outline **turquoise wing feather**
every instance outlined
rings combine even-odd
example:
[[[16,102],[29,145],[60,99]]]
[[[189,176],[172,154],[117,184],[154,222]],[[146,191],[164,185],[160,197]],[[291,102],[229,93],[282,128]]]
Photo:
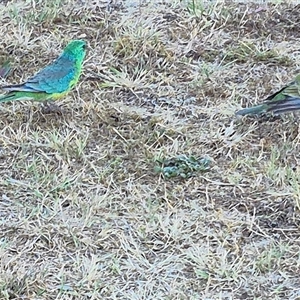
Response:
[[[61,93],[67,91],[70,87],[70,83],[74,77],[75,71],[75,61],[67,57],[61,56],[52,64],[46,67],[36,74],[28,79],[26,83],[18,85],[13,85],[6,88],[4,87],[5,90],[10,91],[37,92],[44,92],[48,94]]]
[[[75,74],[75,61],[67,57],[61,56],[60,58],[51,65],[50,65],[36,74],[36,75],[28,79],[25,86],[39,91],[43,91],[47,93],[62,93],[70,88],[70,84]]]

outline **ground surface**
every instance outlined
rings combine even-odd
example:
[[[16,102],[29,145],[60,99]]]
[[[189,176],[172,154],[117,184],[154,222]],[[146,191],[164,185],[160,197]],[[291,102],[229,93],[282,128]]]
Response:
[[[65,44],[72,39],[85,39],[89,45],[80,84],[65,98],[57,102],[64,114],[43,114],[39,104],[27,102],[1,104],[0,113],[0,207],[1,227],[0,238],[0,299],[300,299],[300,190],[299,155],[300,145],[299,116],[289,114],[281,118],[235,119],[234,111],[258,102],[290,81],[299,70],[300,52],[299,5],[293,4],[210,1],[179,2],[175,1],[61,1],[16,1],[0,2],[1,22],[0,58],[4,61],[8,56],[13,62],[13,72],[1,84],[22,82],[59,55]],[[180,154],[203,156],[213,160],[211,170],[188,179],[173,178],[165,179],[153,171],[156,159]]]

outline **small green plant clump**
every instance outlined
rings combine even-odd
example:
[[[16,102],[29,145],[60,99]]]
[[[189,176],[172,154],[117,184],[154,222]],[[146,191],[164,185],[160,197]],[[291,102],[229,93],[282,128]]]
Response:
[[[155,172],[162,173],[164,177],[168,178],[175,177],[188,178],[194,176],[196,172],[200,171],[203,172],[210,170],[210,160],[206,158],[197,158],[193,156],[180,155],[170,158],[162,158],[157,160],[158,165],[155,166]]]

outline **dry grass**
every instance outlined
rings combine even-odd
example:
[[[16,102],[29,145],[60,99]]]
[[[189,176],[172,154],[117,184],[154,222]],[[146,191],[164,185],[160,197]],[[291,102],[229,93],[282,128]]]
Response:
[[[15,0],[0,2],[1,32],[0,59],[9,57],[13,60],[14,72],[1,84],[21,82],[56,57],[67,42],[75,37],[88,40],[89,47],[81,82],[70,95],[58,103],[64,111],[62,116],[42,114],[38,104],[26,102],[2,104],[0,110],[0,214],[1,218],[0,269],[0,299],[300,299],[300,263],[299,213],[300,209],[300,171],[299,167],[300,137],[298,119],[295,115],[286,115],[278,119],[235,119],[234,112],[242,107],[256,103],[292,79],[299,67],[300,56],[299,5],[274,3],[241,3],[218,1],[163,2],[155,1],[90,1],[68,0],[26,1]],[[166,180],[154,172],[155,159],[183,154],[208,157],[213,160],[212,170],[188,179],[173,178]]]

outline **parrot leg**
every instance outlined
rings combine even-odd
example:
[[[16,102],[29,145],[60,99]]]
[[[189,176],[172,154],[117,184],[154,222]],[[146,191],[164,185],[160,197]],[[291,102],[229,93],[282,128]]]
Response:
[[[41,104],[42,109],[41,110],[43,114],[48,114],[55,113],[61,115],[62,115],[63,111],[62,110],[58,105],[51,101],[46,101]]]

